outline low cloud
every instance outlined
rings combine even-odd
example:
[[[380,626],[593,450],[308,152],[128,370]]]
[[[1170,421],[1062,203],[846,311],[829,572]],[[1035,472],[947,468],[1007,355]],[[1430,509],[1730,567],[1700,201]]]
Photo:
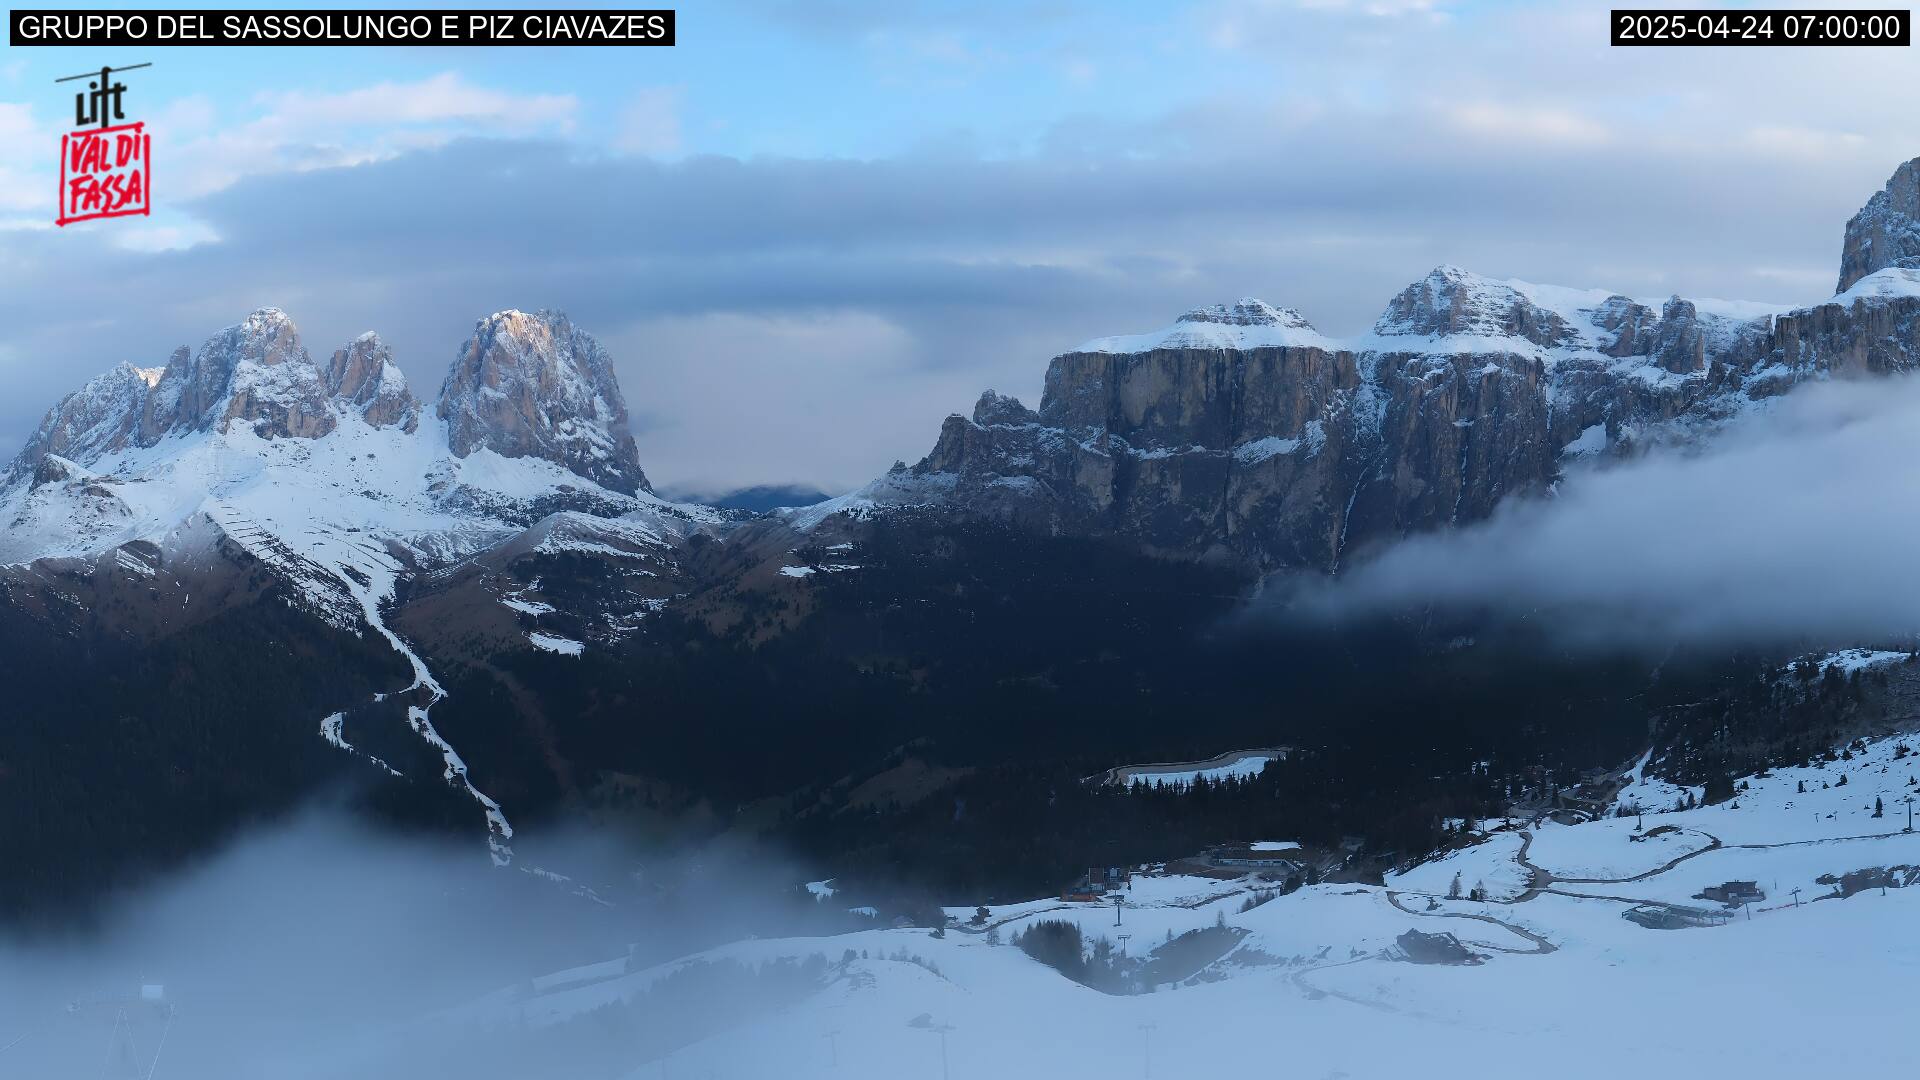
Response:
[[[588,1064],[597,1046],[545,1039],[538,1073],[503,1058],[489,1062],[476,1046],[509,1056],[540,1035],[520,1024],[512,1008],[463,1008],[553,971],[630,956],[640,968],[753,934],[816,933],[837,910],[799,897],[800,872],[776,857],[715,846],[680,853],[641,851],[598,836],[547,837],[538,860],[547,873],[494,869],[476,837],[461,843],[402,839],[319,813],[279,828],[254,833],[199,868],[127,896],[97,925],[63,934],[0,932],[0,1068],[20,1077],[163,1076],[215,1079],[463,1076],[475,1080],[615,1074],[604,1063]]]
[[[1805,646],[1911,641],[1920,630],[1920,563],[1913,548],[1920,522],[1920,378],[1892,377],[1808,385],[1731,426],[1698,452],[1659,449],[1632,463],[1571,474],[1552,498],[1511,502],[1484,524],[1413,538],[1358,566],[1338,582],[1310,587],[1290,598],[1292,614],[1332,618],[1427,609],[1528,619],[1568,639],[1661,646],[1669,642],[1725,642]]]

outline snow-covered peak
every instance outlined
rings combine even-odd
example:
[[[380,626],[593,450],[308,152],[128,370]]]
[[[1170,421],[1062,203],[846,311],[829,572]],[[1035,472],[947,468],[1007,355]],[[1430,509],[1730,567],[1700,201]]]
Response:
[[[1218,304],[1190,310],[1179,317],[1171,327],[1143,334],[1111,336],[1088,341],[1070,352],[1127,354],[1176,349],[1237,350],[1276,347],[1338,347],[1316,330],[1300,312],[1290,308],[1277,308],[1258,299],[1244,298],[1231,304]]]
[[[1549,349],[1575,343],[1580,336],[1570,315],[1576,311],[1597,309],[1613,298],[1610,293],[1537,286],[1525,282],[1492,280],[1452,265],[1442,265],[1398,294],[1375,324],[1374,334],[1380,337],[1452,337],[1517,338]]]
[[[1660,366],[1677,373],[1701,370],[1707,354],[1719,350],[1784,308],[1777,305],[1727,300],[1636,299],[1604,289],[1582,289],[1511,279],[1491,279],[1455,266],[1442,265],[1398,294],[1376,323],[1371,337],[1354,341],[1354,349],[1472,354],[1509,351],[1538,356],[1550,363],[1574,354],[1654,357]]]
[[[8,470],[0,487],[9,487],[31,478],[42,460],[54,456],[85,461],[130,444],[135,439],[145,399],[158,374],[155,369],[142,369],[123,363],[93,379],[50,409]]]
[[[1273,326],[1297,329],[1313,329],[1306,319],[1296,310],[1289,308],[1277,308],[1257,298],[1242,298],[1232,304],[1217,304],[1190,310],[1179,317],[1176,323],[1209,323],[1237,326]]]
[[[506,310],[481,320],[454,360],[444,383],[436,414],[446,421],[450,449],[461,458],[483,447],[508,458],[536,457],[551,461],[606,488],[628,494],[652,490],[639,465],[624,403],[609,356],[593,337],[574,326],[563,312]]]
[[[283,310],[269,307],[254,311],[241,322],[214,335],[190,358],[178,352],[152,390],[142,424],[142,443],[151,444],[172,431],[227,430],[238,422],[264,437],[315,437],[333,429],[334,422],[323,377],[302,343],[296,326]]]

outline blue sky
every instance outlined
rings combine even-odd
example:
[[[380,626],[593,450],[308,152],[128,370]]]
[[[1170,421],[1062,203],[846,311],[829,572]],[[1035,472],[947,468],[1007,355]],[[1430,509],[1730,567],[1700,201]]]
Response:
[[[369,327],[390,338],[417,391],[428,396],[475,318],[502,307],[565,307],[615,352],[649,474],[678,489],[791,480],[843,488],[930,447],[940,419],[990,387],[1034,399],[1049,356],[1091,336],[1151,329],[1192,305],[1252,295],[1297,307],[1330,333],[1363,330],[1395,291],[1437,264],[1624,293],[1813,301],[1831,291],[1843,221],[1920,143],[1907,92],[1920,72],[1909,50],[1608,49],[1605,5],[1390,0],[1164,0],[1158,3],[681,2],[674,49],[159,49],[139,55],[9,48],[0,75],[0,380],[0,454],[11,452],[56,397],[122,359],[150,365],[266,303],[287,308],[319,354]],[[128,74],[130,114],[154,129],[156,215],[51,229],[54,149],[72,106],[59,75],[144,59],[155,67]]]

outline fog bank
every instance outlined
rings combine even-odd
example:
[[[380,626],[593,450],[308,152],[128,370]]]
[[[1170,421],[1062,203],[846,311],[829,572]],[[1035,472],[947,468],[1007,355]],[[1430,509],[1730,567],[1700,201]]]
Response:
[[[1358,564],[1339,581],[1303,585],[1280,601],[1293,615],[1334,618],[1424,609],[1531,619],[1568,638],[1605,641],[1850,644],[1909,639],[1920,625],[1920,566],[1914,543],[1920,531],[1920,380],[1897,377],[1813,384],[1755,409],[1693,451],[1658,449],[1631,463],[1572,469],[1551,497],[1512,501],[1484,523],[1410,539]]]

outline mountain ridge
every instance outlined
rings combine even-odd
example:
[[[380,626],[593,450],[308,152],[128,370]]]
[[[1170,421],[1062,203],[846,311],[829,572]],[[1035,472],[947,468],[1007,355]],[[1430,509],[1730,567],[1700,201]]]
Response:
[[[116,365],[55,405],[0,482],[0,632],[80,657],[104,641],[133,656],[178,644],[242,667],[348,655],[363,674],[348,690],[238,708],[218,664],[181,688],[204,766],[270,715],[276,748],[309,739],[377,782],[448,801],[435,820],[468,823],[478,809],[495,860],[512,858],[510,815],[627,796],[655,780],[701,776],[731,797],[762,798],[914,728],[934,693],[961,718],[989,685],[1033,712],[989,704],[1002,741],[1054,708],[1059,685],[1146,725],[1160,701],[1105,669],[1108,654],[1143,664],[1278,572],[1336,573],[1371,545],[1483,518],[1509,497],[1544,491],[1594,458],[1710,438],[1724,424],[1811,379],[1906,372],[1920,365],[1920,267],[1878,265],[1827,302],[1788,310],[1674,297],[1658,302],[1436,269],[1394,295],[1368,334],[1331,339],[1294,311],[1251,299],[1189,310],[1163,331],[1101,339],[1051,358],[1038,408],[991,391],[943,423],[930,453],[837,500],[755,514],[662,499],[641,467],[610,356],[562,313],[507,310],[475,321],[428,412],[377,335],[367,333],[316,359],[285,312],[262,308],[153,370]],[[49,708],[35,722],[110,762],[121,744],[112,725],[67,729]],[[1849,227],[1849,248],[1888,258],[1889,245]],[[152,775],[137,796],[176,799],[169,777]],[[715,780],[742,760],[766,787]],[[1897,206],[1872,218],[1876,237],[1897,232]],[[51,703],[71,688],[42,682],[31,699]]]
[[[1164,557],[1217,559],[1261,573],[1294,568],[1336,572],[1357,553],[1423,530],[1478,520],[1511,495],[1543,492],[1583,461],[1708,438],[1726,422],[1809,379],[1907,372],[1920,366],[1920,239],[1908,254],[1904,236],[1920,237],[1920,159],[1914,159],[1849,223],[1843,241],[1842,291],[1822,303],[1791,307],[1718,300],[1637,300],[1612,292],[1497,280],[1444,264],[1396,294],[1368,333],[1342,339],[1324,336],[1295,311],[1252,299],[1187,313],[1163,330],[1098,339],[1050,360],[1038,409],[988,391],[969,415],[950,415],[927,455],[827,504],[783,512],[802,531],[858,532],[864,520],[900,507],[993,518],[1040,530],[1107,537]]]

